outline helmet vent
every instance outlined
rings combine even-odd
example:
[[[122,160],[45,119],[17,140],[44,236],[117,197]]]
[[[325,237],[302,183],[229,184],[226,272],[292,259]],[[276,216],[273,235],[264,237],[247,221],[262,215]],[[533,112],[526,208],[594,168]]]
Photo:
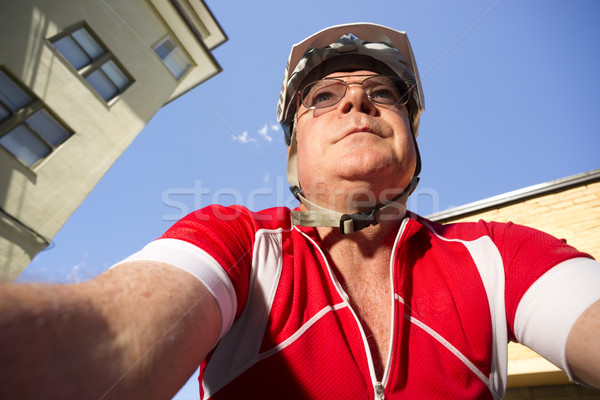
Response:
[[[340,53],[345,53],[355,51],[357,50],[357,46],[353,44],[345,44],[335,49]]]

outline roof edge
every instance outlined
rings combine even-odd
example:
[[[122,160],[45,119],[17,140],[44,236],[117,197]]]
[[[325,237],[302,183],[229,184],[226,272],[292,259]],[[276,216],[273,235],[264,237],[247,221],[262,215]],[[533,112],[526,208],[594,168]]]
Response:
[[[445,222],[449,220],[470,215],[502,206],[505,206],[525,200],[560,191],[579,185],[600,181],[600,169],[597,169],[544,183],[534,185],[502,194],[449,209],[426,216],[430,220],[438,222]]]

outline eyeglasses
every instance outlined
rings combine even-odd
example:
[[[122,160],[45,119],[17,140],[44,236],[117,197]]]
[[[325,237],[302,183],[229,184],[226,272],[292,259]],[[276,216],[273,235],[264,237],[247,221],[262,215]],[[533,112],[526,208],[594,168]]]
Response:
[[[299,98],[303,106],[307,109],[321,109],[333,106],[340,102],[345,95],[350,85],[361,85],[368,98],[372,103],[380,105],[386,105],[399,107],[408,103],[412,92],[412,87],[410,87],[402,80],[396,77],[375,75],[370,75],[361,82],[347,82],[338,78],[326,78],[307,84],[298,94]],[[366,75],[353,75],[356,76],[368,76]]]

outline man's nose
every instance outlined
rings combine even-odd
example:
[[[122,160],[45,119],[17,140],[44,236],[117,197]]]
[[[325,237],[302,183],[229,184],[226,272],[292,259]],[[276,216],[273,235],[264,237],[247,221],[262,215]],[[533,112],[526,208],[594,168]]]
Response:
[[[344,113],[350,113],[352,110],[372,115],[376,112],[376,107],[369,99],[360,82],[352,82],[348,84],[346,93],[340,102],[339,109]]]

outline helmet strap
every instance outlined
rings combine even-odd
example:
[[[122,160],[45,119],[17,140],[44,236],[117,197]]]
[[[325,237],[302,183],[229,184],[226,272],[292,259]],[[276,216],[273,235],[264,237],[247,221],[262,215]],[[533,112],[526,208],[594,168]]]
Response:
[[[289,187],[295,195],[307,209],[307,211],[291,211],[292,222],[296,225],[311,227],[339,227],[341,234],[347,234],[355,232],[372,225],[376,225],[383,220],[399,219],[404,217],[406,212],[406,208],[402,199],[409,196],[416,188],[420,177],[414,176],[408,186],[391,200],[375,206],[361,212],[350,214],[345,214],[335,211],[327,209],[307,200],[302,194],[302,190],[295,186]]]
[[[296,113],[293,120],[291,136],[288,151],[286,172],[288,181],[292,186],[297,188],[297,191],[301,192],[300,185],[297,175],[297,143],[296,136],[297,128],[296,130],[297,122],[297,113]],[[295,197],[299,199],[295,191],[291,190]]]

